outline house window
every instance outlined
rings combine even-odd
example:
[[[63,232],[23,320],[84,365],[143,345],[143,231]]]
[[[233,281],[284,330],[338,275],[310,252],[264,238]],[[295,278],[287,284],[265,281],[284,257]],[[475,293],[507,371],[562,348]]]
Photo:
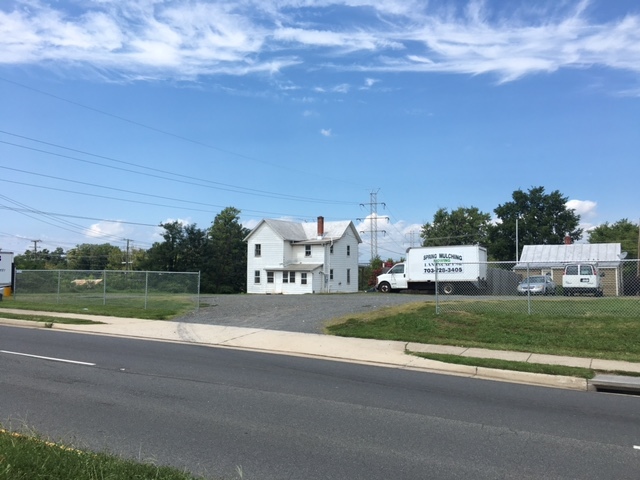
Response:
[[[350,270],[351,269],[347,269],[346,274],[346,280],[347,284],[350,284],[351,279]]]
[[[270,271],[268,272],[267,273],[267,283],[274,283],[274,272]]]
[[[332,269],[330,269],[330,273],[329,277],[331,281],[332,280],[334,279],[334,270]]]
[[[347,256],[350,256],[350,245],[347,245]]]
[[[291,271],[291,272],[286,271],[284,272],[283,273],[283,283],[295,283],[295,272]]]
[[[306,257],[310,257],[311,255],[311,245],[305,245],[305,255]]]
[[[301,279],[300,283],[304,285],[308,284],[307,283],[307,273],[301,273]]]
[[[254,249],[254,256],[256,257],[260,257],[261,255],[261,244],[255,244]]]
[[[260,282],[260,270],[255,270],[254,273],[254,283],[259,284]]]
[[[330,246],[330,254],[333,254],[334,252],[334,247],[332,243]]]

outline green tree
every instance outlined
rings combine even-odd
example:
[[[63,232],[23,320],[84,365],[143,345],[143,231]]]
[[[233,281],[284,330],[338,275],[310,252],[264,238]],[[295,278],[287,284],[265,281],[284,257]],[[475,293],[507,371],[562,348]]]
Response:
[[[491,218],[490,214],[482,212],[476,207],[465,208],[461,207],[449,212],[446,208],[441,208],[434,213],[433,223],[427,223],[422,227],[421,236],[423,240],[423,246],[457,245],[486,244]]]
[[[194,272],[202,270],[207,247],[206,232],[198,228],[196,224],[185,225],[177,221],[161,224],[165,231],[162,235],[164,242],[155,242],[145,255],[136,255],[137,269],[176,272]]]
[[[638,247],[639,225],[631,222],[626,218],[611,224],[607,222],[595,228],[589,232],[589,243],[620,243],[622,251],[626,251],[628,254],[627,259],[638,259]]]
[[[498,206],[494,211],[499,221],[490,227],[489,234],[488,252],[492,260],[508,261],[519,258],[524,245],[546,245],[563,244],[566,234],[574,241],[579,240],[582,235],[582,229],[578,228],[580,218],[573,209],[569,209],[566,205],[568,198],[564,196],[557,190],[547,194],[543,186],[530,188],[527,193],[519,189],[513,192],[511,201]],[[515,253],[517,242],[519,251]],[[516,228],[518,232],[516,243]]]
[[[26,250],[24,254],[19,254],[15,255],[14,260],[17,269],[31,270],[44,269],[63,269],[67,268],[66,255],[64,251],[61,247],[58,247],[52,252],[45,248],[37,252]]]
[[[66,256],[67,264],[67,268],[73,270],[93,270],[122,269],[123,253],[121,249],[108,243],[104,244],[84,244],[78,245],[74,248],[68,251]]]
[[[209,249],[210,255],[207,260],[205,272],[202,279],[203,290],[215,293],[237,293],[246,291],[247,269],[247,245],[244,239],[248,234],[250,230],[242,226],[239,221],[240,210],[233,207],[227,207],[217,215],[207,233],[210,242]]]

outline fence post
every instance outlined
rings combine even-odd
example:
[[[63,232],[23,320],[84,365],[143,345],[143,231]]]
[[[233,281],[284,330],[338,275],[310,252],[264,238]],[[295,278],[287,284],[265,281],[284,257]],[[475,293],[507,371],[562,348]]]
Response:
[[[201,277],[201,273],[202,272],[198,271],[198,276],[197,293],[197,297],[196,295],[197,300],[196,311],[199,311],[200,297],[200,293]]]
[[[58,270],[58,274],[57,291],[57,304],[61,303],[60,302],[60,297],[61,279],[61,270]]]
[[[107,281],[106,270],[103,270],[103,305],[106,305],[107,285],[106,286]]]
[[[528,284],[527,295],[528,311],[528,315],[531,315],[531,298],[530,281],[530,277],[529,279],[530,273],[530,265],[531,264],[527,263],[527,280]]]
[[[145,288],[144,307],[145,311],[147,308],[148,289],[148,278],[149,272],[147,271],[145,271]]]
[[[439,287],[438,270],[438,266],[437,259],[434,259],[435,284],[435,289],[436,311],[436,315],[440,315],[439,296]]]

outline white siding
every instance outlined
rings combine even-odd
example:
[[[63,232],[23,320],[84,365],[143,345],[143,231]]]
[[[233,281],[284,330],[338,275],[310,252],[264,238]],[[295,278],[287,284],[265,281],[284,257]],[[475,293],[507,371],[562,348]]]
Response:
[[[282,266],[284,254],[283,250],[284,246],[282,239],[269,228],[263,224],[250,238],[248,242],[247,269],[247,293],[277,293],[277,277],[275,284],[267,284],[267,275],[265,267]],[[259,285],[254,282],[254,273],[257,269],[261,272]],[[261,249],[261,253],[260,257],[255,257],[255,245],[260,243]]]
[[[358,292],[358,242],[351,229],[347,229],[345,235],[340,239],[334,242],[333,247],[333,254],[328,255],[325,271],[329,274],[333,269],[333,280],[329,280],[326,291],[331,293],[338,292]],[[350,269],[350,280],[347,284],[347,269]],[[347,255],[347,246],[350,246],[350,255]]]
[[[276,231],[280,230],[283,235],[290,235],[277,223],[274,228],[267,222],[263,222],[251,233],[247,240],[247,293],[263,294],[267,293],[286,294],[296,294],[334,292],[358,292],[358,251],[359,239],[351,224],[338,240],[308,238],[311,248],[311,256],[306,256],[305,242],[293,243],[287,239],[283,239]],[[307,284],[303,286],[300,282],[302,273],[299,269],[301,264],[318,265],[313,271],[307,272]],[[295,283],[283,282],[283,271],[295,271]],[[267,274],[269,270],[273,271],[274,283],[267,283]],[[261,253],[259,257],[254,256],[256,243],[260,245]],[[260,271],[260,283],[255,282],[255,271]],[[330,270],[334,270],[333,280],[329,280]],[[347,270],[350,270],[350,280],[347,284]],[[333,254],[329,254],[331,243],[333,244]],[[292,270],[287,270],[287,266],[292,266]],[[351,251],[347,254],[347,245]]]

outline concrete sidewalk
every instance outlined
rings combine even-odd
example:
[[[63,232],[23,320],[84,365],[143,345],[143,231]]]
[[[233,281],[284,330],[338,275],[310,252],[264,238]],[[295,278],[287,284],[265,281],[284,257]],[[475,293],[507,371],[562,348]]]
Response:
[[[583,390],[595,389],[593,381],[572,377],[528,373],[451,364],[408,355],[407,351],[425,353],[441,353],[467,357],[499,359],[513,361],[590,368],[597,370],[640,373],[640,364],[627,362],[482,349],[400,342],[339,337],[327,335],[234,327],[88,315],[4,309],[0,311],[0,323],[34,327],[44,327],[43,323],[19,320],[3,319],[2,313],[42,315],[90,320],[102,323],[87,325],[73,325],[54,323],[52,328],[59,330],[204,345],[301,356],[455,375],[519,383]],[[640,390],[640,377],[623,377],[626,385],[637,383]]]

